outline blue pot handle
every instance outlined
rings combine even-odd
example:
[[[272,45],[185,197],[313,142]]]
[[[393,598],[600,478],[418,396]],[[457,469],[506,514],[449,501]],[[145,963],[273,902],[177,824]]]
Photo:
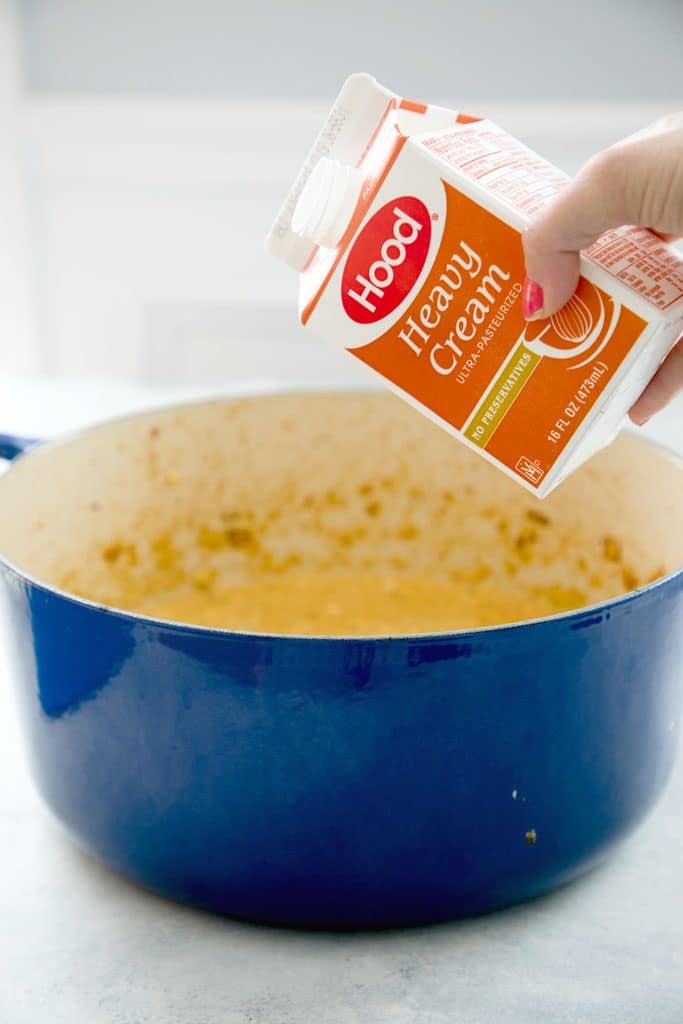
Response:
[[[12,435],[0,434],[0,459],[11,461],[25,452],[40,442],[36,439],[17,437]]]

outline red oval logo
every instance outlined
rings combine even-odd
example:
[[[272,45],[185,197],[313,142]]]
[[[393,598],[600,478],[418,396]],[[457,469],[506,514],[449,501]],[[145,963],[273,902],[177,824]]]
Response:
[[[361,230],[348,255],[342,278],[342,303],[347,314],[354,322],[365,324],[377,322],[390,314],[411,291],[423,268],[428,253],[431,234],[431,217],[425,204],[416,196],[404,196],[390,201],[378,210]]]

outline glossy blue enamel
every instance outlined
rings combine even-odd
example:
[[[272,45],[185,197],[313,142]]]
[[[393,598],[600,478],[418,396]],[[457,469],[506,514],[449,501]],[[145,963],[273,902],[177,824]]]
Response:
[[[39,441],[22,437],[18,437],[14,435],[0,434],[0,459],[11,460],[22,454],[38,443]]]
[[[673,761],[681,712],[683,657],[683,572],[603,608],[539,622],[466,634],[384,640],[340,640],[252,637],[164,624],[104,610],[34,584],[6,565],[1,569],[15,639],[16,673],[35,779],[45,800],[80,843],[121,873],[174,898],[237,916],[306,926],[377,927],[423,923],[481,912],[534,896],[584,872],[645,817],[666,782]]]

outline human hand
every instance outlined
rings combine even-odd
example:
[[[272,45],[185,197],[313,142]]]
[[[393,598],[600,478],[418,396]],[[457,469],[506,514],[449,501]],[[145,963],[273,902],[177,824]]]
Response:
[[[683,235],[683,112],[664,118],[593,157],[561,193],[528,227],[523,237],[527,273],[522,296],[524,316],[529,320],[552,315],[570,299],[578,284],[580,251],[590,245],[606,230],[626,224],[648,227],[669,241]],[[650,383],[631,409],[629,417],[640,426],[662,408],[683,388],[683,341],[682,337],[669,353]]]

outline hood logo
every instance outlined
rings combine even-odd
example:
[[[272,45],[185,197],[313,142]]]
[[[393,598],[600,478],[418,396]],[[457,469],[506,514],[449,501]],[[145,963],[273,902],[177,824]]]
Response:
[[[395,310],[412,289],[424,266],[428,253],[431,235],[431,216],[425,204],[415,196],[404,196],[388,202],[372,216],[360,232],[349,252],[342,278],[342,301],[345,312],[355,323],[370,324],[383,319]]]

